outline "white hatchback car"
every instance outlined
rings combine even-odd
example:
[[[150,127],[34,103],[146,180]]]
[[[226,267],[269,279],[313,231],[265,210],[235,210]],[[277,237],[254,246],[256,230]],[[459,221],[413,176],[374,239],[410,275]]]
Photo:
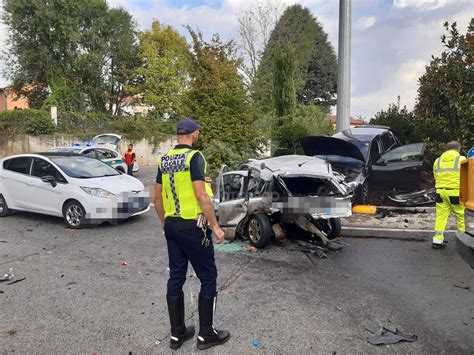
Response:
[[[69,153],[51,153],[27,154],[7,157],[0,160],[0,217],[9,215],[12,210],[26,211],[55,216],[62,216],[69,228],[80,228],[86,225],[100,224],[106,221],[113,223],[149,211],[149,194],[145,190],[144,186],[138,179],[121,173],[99,160],[87,156]]]

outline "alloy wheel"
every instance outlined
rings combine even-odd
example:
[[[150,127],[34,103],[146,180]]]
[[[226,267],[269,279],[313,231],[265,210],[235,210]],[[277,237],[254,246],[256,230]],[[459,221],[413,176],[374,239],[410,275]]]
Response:
[[[262,228],[260,224],[257,220],[253,219],[252,219],[249,224],[249,238],[253,241],[251,242],[257,243],[260,241],[262,234]]]
[[[83,212],[80,206],[73,204],[68,207],[66,211],[66,219],[68,223],[69,224],[73,227],[77,227],[80,226],[82,217],[83,217]]]

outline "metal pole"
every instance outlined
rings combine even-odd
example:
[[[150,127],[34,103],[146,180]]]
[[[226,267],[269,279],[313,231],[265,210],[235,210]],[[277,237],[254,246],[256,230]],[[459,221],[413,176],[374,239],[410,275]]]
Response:
[[[351,0],[339,0],[339,32],[338,55],[338,72],[337,95],[337,106],[336,127],[336,131],[339,132],[342,130],[350,128],[350,90],[351,66]]]

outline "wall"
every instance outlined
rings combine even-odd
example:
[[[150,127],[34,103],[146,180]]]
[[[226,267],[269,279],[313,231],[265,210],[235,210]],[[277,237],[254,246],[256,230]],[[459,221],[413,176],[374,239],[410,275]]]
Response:
[[[41,152],[48,151],[50,148],[58,146],[70,146],[74,143],[81,143],[83,140],[70,136],[45,135],[41,136],[21,135],[0,145],[0,158],[7,156],[19,154]],[[129,143],[133,143],[138,162],[141,166],[156,165],[160,154],[164,153],[173,148],[176,143],[176,139],[172,138],[160,143],[158,147],[154,150],[153,145],[146,140],[136,141],[123,140],[120,146],[119,151],[124,154]]]

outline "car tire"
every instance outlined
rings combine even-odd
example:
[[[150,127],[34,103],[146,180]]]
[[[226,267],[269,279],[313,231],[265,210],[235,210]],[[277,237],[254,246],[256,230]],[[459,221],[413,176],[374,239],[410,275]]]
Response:
[[[249,221],[246,226],[245,234],[249,241],[254,247],[259,248],[263,248],[268,245],[271,239],[272,234],[272,230],[270,222],[268,218],[265,214],[256,214],[252,215]]]
[[[64,221],[69,228],[74,229],[80,229],[84,227],[85,221],[86,212],[83,206],[76,200],[72,200],[64,205],[63,210],[63,217]]]
[[[370,189],[368,181],[365,181],[362,186],[360,190],[359,197],[358,195],[357,203],[361,205],[365,205],[369,204]]]
[[[330,229],[327,234],[327,238],[331,240],[337,238],[335,237],[339,237],[342,229],[342,226],[340,218],[332,218],[328,220],[328,224],[329,223],[331,228]]]
[[[1,193],[0,195],[0,217],[5,217],[11,214],[12,210],[9,208],[5,199]]]

